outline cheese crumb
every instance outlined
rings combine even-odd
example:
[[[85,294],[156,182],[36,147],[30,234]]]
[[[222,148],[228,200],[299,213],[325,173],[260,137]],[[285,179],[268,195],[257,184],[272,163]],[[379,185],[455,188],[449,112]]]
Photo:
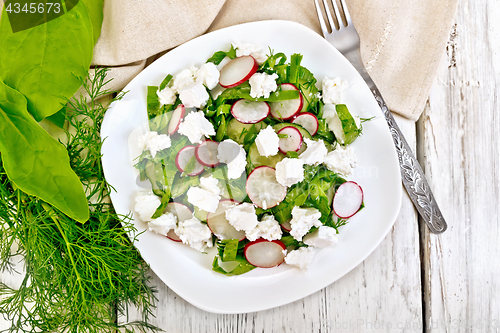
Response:
[[[203,111],[189,113],[184,119],[179,126],[178,132],[183,135],[187,136],[191,143],[200,143],[203,137],[206,136],[215,135],[215,129],[210,121],[206,119]]]
[[[225,216],[229,223],[238,231],[242,230],[250,232],[257,226],[258,222],[257,216],[253,204],[247,202],[232,206],[225,211]]]
[[[300,247],[299,249],[295,250],[292,251],[287,254],[285,258],[285,262],[290,265],[293,265],[303,270],[307,269],[309,265],[312,261],[314,256],[314,249],[311,247]]]
[[[299,155],[299,159],[303,160],[304,164],[311,165],[317,165],[323,163],[324,159],[328,152],[323,140],[315,141],[304,137],[304,141],[308,147],[305,151]]]
[[[262,156],[268,157],[269,156],[273,156],[277,154],[279,150],[279,138],[272,126],[268,125],[265,129],[261,129],[255,140],[256,145],[259,153]]]
[[[324,103],[338,104],[342,103],[342,93],[347,87],[347,82],[343,80],[339,77],[336,77],[332,79],[325,77],[322,82],[322,86],[323,98]]]
[[[246,164],[246,152],[242,146],[230,139],[227,139],[219,143],[218,149],[218,153],[217,157],[221,163],[226,163],[228,168],[228,179],[239,179],[245,170]]]
[[[196,217],[192,217],[192,218],[179,223],[177,229],[176,227],[174,231],[176,235],[178,235],[182,242],[197,250],[201,252],[205,250],[208,247],[212,247],[212,234],[208,226],[200,221]]]
[[[274,73],[271,75],[264,73],[256,73],[251,76],[249,82],[251,87],[250,96],[253,98],[257,98],[261,97],[268,98],[270,95],[270,93],[276,91],[277,87],[276,80],[278,77],[278,75]]]
[[[135,205],[134,210],[138,213],[141,220],[147,222],[152,220],[152,216],[156,211],[159,206],[160,206],[161,202],[160,198],[151,192],[139,192],[135,198]]]
[[[276,164],[276,179],[281,185],[286,186],[290,186],[300,182],[304,180],[304,168],[303,170],[304,162],[302,159],[294,158],[285,158]]]
[[[170,147],[171,145],[171,141],[169,136],[165,134],[159,134],[154,131],[150,131],[138,137],[139,148],[149,150],[153,158],[155,157],[157,152]]]
[[[282,230],[280,225],[275,219],[273,215],[265,215],[262,219],[252,231],[246,232],[246,236],[248,240],[253,241],[259,238],[263,238],[270,241],[280,239],[282,235]]]
[[[348,176],[352,174],[353,169],[356,164],[356,158],[354,152],[354,147],[350,146],[346,147],[338,146],[336,149],[329,153],[327,155],[324,159],[324,163],[329,170],[340,174],[344,176]]]
[[[150,231],[153,231],[158,234],[166,236],[168,232],[176,227],[177,219],[177,217],[171,212],[166,212],[159,217],[153,220],[148,222],[148,226]]]
[[[292,210],[292,218],[290,222],[291,228],[290,234],[298,241],[302,241],[303,236],[306,235],[313,226],[319,227],[323,225],[320,220],[321,213],[318,209],[314,208],[302,208],[295,206]]]

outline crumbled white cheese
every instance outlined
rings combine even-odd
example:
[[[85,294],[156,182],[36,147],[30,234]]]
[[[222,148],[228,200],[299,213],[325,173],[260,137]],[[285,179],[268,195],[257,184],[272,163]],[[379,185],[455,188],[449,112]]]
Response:
[[[158,89],[156,93],[159,99],[159,101],[162,105],[169,104],[174,104],[177,98],[176,92],[174,89],[167,87],[163,88],[165,89],[160,90]]]
[[[254,229],[258,223],[257,216],[253,204],[244,202],[240,204],[234,205],[228,208],[225,213],[225,216],[229,223],[238,231],[242,230],[246,231],[250,231]]]
[[[214,213],[216,211],[221,197],[210,191],[203,189],[199,187],[190,187],[187,193],[188,202],[201,209],[205,211]]]
[[[299,249],[291,251],[286,255],[285,260],[287,264],[296,266],[301,269],[306,269],[313,259],[314,255],[314,248],[310,247],[300,247]]]
[[[253,98],[263,97],[267,99],[270,95],[270,93],[276,91],[277,87],[276,80],[278,77],[278,75],[274,73],[271,75],[264,73],[254,73],[249,80],[249,82],[251,87],[250,96]]]
[[[221,193],[221,189],[219,186],[219,180],[211,175],[208,177],[200,177],[200,187],[203,189],[212,193],[216,196],[219,196]]]
[[[304,236],[303,241],[306,244],[310,246],[321,248],[329,247],[338,243],[338,236],[335,228],[323,225],[313,232]]]
[[[152,216],[160,205],[161,203],[160,198],[151,192],[139,192],[135,198],[135,205],[134,210],[138,213],[141,220],[145,222],[151,221]]]
[[[272,126],[268,125],[265,129],[261,129],[255,140],[255,141],[259,154],[266,157],[276,155],[279,149],[279,138]]]
[[[182,70],[182,71],[175,75],[172,81],[172,87],[171,87],[174,91],[178,92],[195,83],[196,79],[196,73],[198,69],[197,67],[193,66],[190,67],[190,68]]]
[[[243,43],[235,42],[233,44],[236,49],[236,53],[237,57],[250,55],[251,56],[260,64],[262,64],[267,58],[265,51],[260,45],[256,45],[248,43]]]
[[[203,64],[197,71],[195,77],[196,75],[196,82],[199,82],[203,84],[209,89],[213,89],[217,85],[219,81],[220,73],[215,64],[211,62],[210,62]]]
[[[203,111],[189,113],[184,119],[179,126],[178,132],[183,135],[187,136],[191,143],[199,143],[204,136],[215,135],[215,131],[213,125],[205,117]]]
[[[165,134],[159,134],[156,132],[152,131],[138,137],[139,148],[143,149],[148,149],[150,152],[153,158],[155,157],[157,152],[170,147],[171,145],[171,141],[169,136]]]
[[[253,241],[259,238],[263,238],[270,241],[280,239],[282,235],[282,230],[280,224],[275,220],[274,216],[270,215],[265,215],[262,219],[253,230],[246,232],[246,238],[251,241]]]
[[[153,220],[148,222],[148,226],[150,231],[153,231],[158,234],[166,236],[168,232],[176,227],[177,219],[176,215],[174,213],[170,212],[166,212],[159,217]]]
[[[304,170],[303,168],[304,162],[302,159],[294,158],[284,158],[283,160],[277,163],[275,168],[276,170],[276,178],[279,183],[284,186],[290,186],[303,181],[304,177]]]
[[[324,103],[338,104],[342,103],[342,93],[347,87],[347,82],[343,80],[339,77],[336,77],[332,79],[325,77],[322,82],[323,99]]]
[[[324,164],[326,165],[329,170],[343,175],[348,176],[352,174],[352,171],[356,164],[356,158],[354,152],[354,147],[350,146],[345,147],[339,146],[336,149],[329,153],[327,155],[324,160]]]
[[[245,170],[246,164],[246,152],[242,146],[230,139],[227,139],[219,143],[218,149],[218,153],[217,157],[221,163],[226,163],[228,167],[228,179],[236,179],[240,178],[242,174]]]
[[[317,165],[323,163],[324,159],[328,152],[323,140],[315,141],[304,137],[304,141],[308,147],[304,152],[299,155],[299,159],[303,160],[304,164],[313,165]]]
[[[200,108],[206,105],[209,98],[209,95],[204,85],[200,82],[196,82],[192,84],[179,91],[179,97],[181,101],[185,107],[193,107]]]
[[[291,229],[290,233],[296,240],[301,241],[303,236],[306,235],[313,226],[319,227],[323,225],[320,220],[321,212],[315,208],[302,208],[295,206],[292,210],[292,218],[290,221]]]
[[[211,238],[212,233],[207,225],[203,223],[195,217],[191,217],[193,218],[178,223],[177,227],[174,231],[179,237],[183,243],[188,245],[193,248],[201,252],[205,250],[208,247],[212,247],[212,243]]]

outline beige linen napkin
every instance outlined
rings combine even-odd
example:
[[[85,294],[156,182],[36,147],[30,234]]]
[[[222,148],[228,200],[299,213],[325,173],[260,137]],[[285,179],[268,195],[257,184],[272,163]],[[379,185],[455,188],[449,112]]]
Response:
[[[207,0],[203,1],[187,0],[144,0],[139,2],[131,0],[105,0],[102,32],[95,48],[93,64],[114,67],[109,75],[115,78],[110,89],[120,89],[138,73],[146,64],[145,60],[185,42],[206,32],[241,23],[263,20],[278,19],[296,21],[320,33],[320,29],[313,0]],[[347,5],[360,36],[363,61],[391,110],[416,121],[423,110],[438,64],[443,53],[456,8],[458,0],[347,0]]]

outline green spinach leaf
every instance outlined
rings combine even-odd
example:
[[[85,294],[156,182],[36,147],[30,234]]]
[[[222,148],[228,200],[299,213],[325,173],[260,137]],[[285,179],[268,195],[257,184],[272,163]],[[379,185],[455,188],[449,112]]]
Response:
[[[73,95],[81,85],[80,77],[86,77],[91,63],[94,45],[98,38],[102,21],[102,0],[82,0],[68,12],[60,17],[44,24],[25,30],[13,33],[5,9],[3,10],[0,26],[0,79],[7,85],[17,90],[27,97],[28,104],[28,110],[38,122],[59,111]]]
[[[30,195],[34,195],[51,204],[72,218],[80,222],[85,222],[89,217],[89,212],[86,195],[79,179],[70,166],[68,153],[63,145],[51,137],[33,118],[28,112],[26,98],[19,92],[7,86],[0,79],[0,149],[3,165],[10,180],[23,191]]]

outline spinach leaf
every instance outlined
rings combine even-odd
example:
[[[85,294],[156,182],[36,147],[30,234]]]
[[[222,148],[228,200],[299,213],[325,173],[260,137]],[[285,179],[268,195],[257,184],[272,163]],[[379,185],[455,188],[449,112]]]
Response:
[[[13,33],[5,9],[3,10],[0,24],[0,79],[7,85],[17,90],[27,97],[28,104],[28,110],[38,122],[59,111],[73,95],[82,84],[79,78],[86,77],[91,63],[94,45],[98,38],[102,21],[102,0],[82,0],[67,13],[58,18],[41,25],[25,30]]]
[[[65,147],[54,139],[44,130],[38,124],[28,112],[26,99],[22,94],[6,85],[0,79],[0,149],[3,165],[10,180],[24,192],[38,197],[54,206],[70,217],[80,222],[85,222],[89,217],[87,199],[80,180],[70,167],[69,157]]]
[[[234,59],[236,56],[236,51],[233,45],[231,45],[230,49],[228,52],[220,51],[214,53],[207,61],[207,63],[210,62],[214,63],[215,65],[219,65],[226,56],[230,58],[230,59]]]
[[[156,115],[161,106],[159,99],[157,95],[158,87],[156,86],[148,86],[147,89],[147,110],[149,115],[153,114]]]

